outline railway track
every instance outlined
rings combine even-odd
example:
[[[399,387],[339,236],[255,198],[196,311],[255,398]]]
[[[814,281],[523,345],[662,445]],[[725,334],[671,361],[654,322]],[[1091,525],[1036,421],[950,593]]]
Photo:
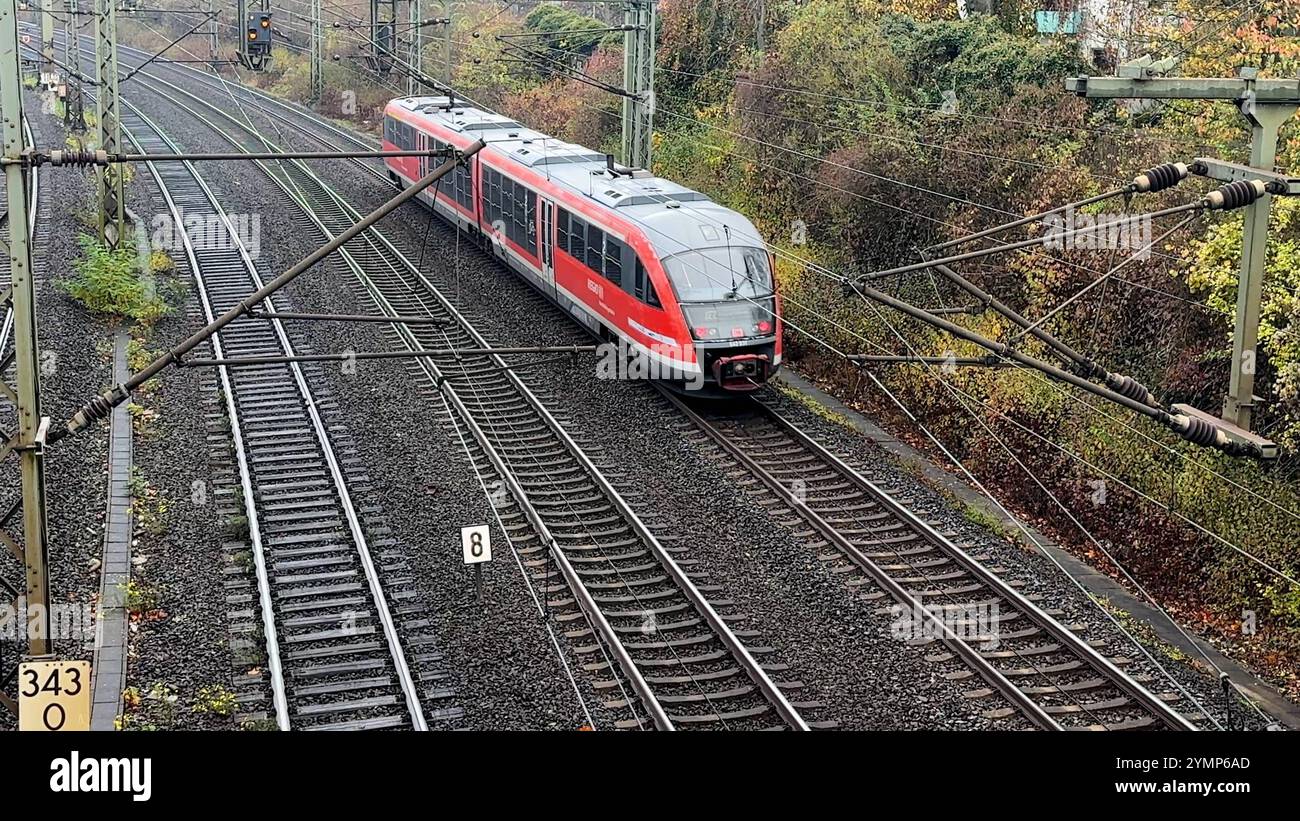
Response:
[[[619,728],[791,728],[801,730],[831,722],[809,723],[800,712],[819,705],[793,702],[787,694],[802,688],[801,682],[774,680],[785,667],[767,659],[775,650],[756,645],[757,634],[742,627],[747,617],[730,602],[708,596],[721,591],[693,579],[688,545],[668,543],[654,534],[553,415],[498,353],[432,355],[418,360],[431,402],[444,405],[450,419],[468,435],[477,469],[498,476],[511,497],[497,508],[501,521],[557,621],[569,627],[565,635],[604,698],[605,709],[624,716],[615,723]],[[345,244],[339,256],[366,294],[387,316],[422,315],[440,320],[441,325],[391,325],[396,340],[409,350],[488,350],[491,346],[406,256],[373,229]],[[259,163],[325,239],[331,238],[356,222],[361,216],[300,162]],[[243,151],[275,149],[232,115],[176,86],[150,75],[145,85]],[[213,117],[223,117],[247,135],[235,138],[195,107],[205,107]]]
[[[978,676],[987,686],[969,691],[976,698],[1000,698],[1004,705],[984,711],[988,717],[1010,725],[1020,720],[1041,728],[1135,729],[1149,727],[1195,729],[1195,725],[1054,617],[1035,604],[843,462],[763,405],[761,413],[771,421],[763,434],[747,440],[735,425],[720,428],[672,396],[668,397],[711,438],[774,492],[789,494],[783,476],[809,490],[811,502],[800,510],[806,522],[837,555],[836,573],[870,579],[883,590],[871,595],[888,596],[918,619],[927,619],[927,605],[938,612],[970,611],[992,614],[999,639],[995,649],[977,635],[966,639],[934,618],[927,629],[947,644],[948,652],[930,656],[937,663],[960,662],[962,669],[949,672],[956,677]],[[340,129],[323,124],[336,139],[328,139],[294,123],[294,128],[325,146],[373,147]],[[764,466],[774,458],[767,446],[776,443],[776,454],[798,454],[800,464],[816,466],[808,474],[779,464]],[[251,104],[267,115],[294,110],[290,106],[253,91]],[[819,483],[830,477],[833,484],[819,496]],[[356,164],[383,176],[363,160]],[[904,545],[897,549],[880,550],[881,545]]]
[[[662,393],[736,469],[736,478],[750,482],[799,533],[830,567],[869,602],[894,600],[895,624],[920,643],[939,642],[946,649],[929,654],[928,661],[948,666],[947,679],[983,683],[967,692],[969,698],[1001,700],[984,712],[986,717],[1013,727],[1025,722],[1041,729],[1197,729],[1197,725],[1121,668],[1123,660],[1109,658],[986,566],[987,557],[973,556],[804,432],[772,406],[754,398],[740,414],[701,411],[664,389]]]
[[[669,397],[715,445],[777,499],[792,500],[791,488],[798,488],[799,504],[790,506],[826,559],[854,588],[868,581],[879,589],[864,594],[870,601],[890,597],[947,648],[928,659],[949,668],[945,675],[956,680],[979,678],[985,686],[970,690],[970,697],[1001,700],[985,715],[1007,726],[1030,725],[1048,729],[1133,729],[1153,727],[1196,729],[1194,724],[1136,678],[1120,669],[1126,659],[1112,660],[1036,604],[951,541],[767,406],[757,405],[748,421],[711,419]],[[524,486],[530,472],[508,459],[533,458],[533,470],[545,478],[556,450],[511,454],[499,430],[508,426],[508,436],[535,437],[546,429],[545,419],[518,414],[530,403],[499,399],[509,387],[469,377],[467,362],[440,362],[426,361],[431,383],[443,386],[443,398],[467,424],[478,447],[474,457],[510,480],[511,491],[526,502],[509,513],[514,520],[522,517],[542,541],[524,545],[525,556],[545,556],[545,543],[556,536],[534,500],[540,488]],[[426,292],[412,295],[411,279],[424,279],[409,263],[375,267],[372,259],[362,266],[367,289],[393,314],[430,310]],[[318,123],[330,133],[326,137],[294,122],[291,128],[326,146],[372,147],[342,129]],[[472,346],[479,343],[444,333],[429,339],[401,328],[407,347]],[[252,91],[243,102],[267,115],[300,111]],[[947,624],[941,612],[991,613],[991,622],[972,633],[967,623]],[[588,611],[588,620],[601,629],[631,634],[636,624],[600,620]],[[620,658],[597,663],[601,670],[630,662],[633,669],[644,667],[646,659]],[[636,674],[600,682],[605,689],[639,684]],[[586,568],[571,561],[557,570],[569,583]],[[601,488],[577,484],[582,500],[598,502]],[[553,582],[558,572],[540,558],[529,563],[548,570],[537,578]],[[507,381],[506,362],[493,358],[501,380]],[[645,687],[664,678],[641,675]],[[473,420],[496,416],[489,425],[476,425]],[[356,162],[379,176],[383,173],[360,160]],[[711,700],[707,694],[695,693],[695,702]],[[582,521],[570,521],[560,528],[579,527]]]
[[[400,728],[426,730],[426,701],[439,702],[445,693],[420,688],[403,645],[403,634],[388,598],[402,598],[401,589],[387,592],[340,463],[307,380],[296,363],[243,369],[221,369],[218,374],[229,420],[255,567],[275,719],[281,729],[334,730]],[[225,226],[218,242],[196,242],[187,230],[178,231],[208,321],[234,306],[264,284],[237,231],[204,180],[189,163],[160,163],[147,165],[177,227],[196,217]],[[293,355],[294,349],[280,321],[245,317],[220,332],[212,342],[216,356]],[[176,149],[158,127],[125,102],[122,115],[124,132],[142,153],[173,153]],[[268,299],[262,309],[275,310]]]

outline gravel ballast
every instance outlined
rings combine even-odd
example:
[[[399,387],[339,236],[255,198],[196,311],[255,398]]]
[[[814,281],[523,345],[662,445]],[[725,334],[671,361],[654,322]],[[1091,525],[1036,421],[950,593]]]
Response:
[[[654,529],[687,538],[706,572],[751,616],[751,623],[806,685],[798,699],[820,701],[824,716],[850,728],[976,728],[990,726],[978,713],[986,707],[961,697],[961,685],[940,679],[922,657],[926,650],[907,647],[890,637],[889,619],[860,601],[760,505],[741,492],[705,451],[681,434],[680,421],[645,384],[598,381],[590,366],[545,365],[528,370],[528,383],[545,387],[553,410],[571,420],[570,433],[602,446],[591,454],[598,464],[638,490],[634,500]],[[501,589],[502,621],[487,628],[473,617],[472,584],[457,555],[459,525],[487,520],[482,491],[445,422],[417,394],[404,367],[364,363],[354,375],[336,374],[330,381],[353,436],[376,467],[370,474],[382,491],[385,511],[418,565],[427,567],[429,606],[444,616],[446,652],[462,679],[469,726],[479,726],[477,708],[491,726],[548,726],[536,717],[547,712],[575,721],[572,691],[557,686],[555,652],[541,629],[522,632],[507,628],[506,619],[535,621],[535,613],[516,571],[512,590]],[[512,275],[462,240],[420,206],[408,205],[384,222],[382,230],[448,293],[456,293],[463,310],[490,341],[504,345],[584,344],[588,341],[573,323]],[[903,487],[910,505],[923,516],[940,520],[1030,581],[1027,589],[1065,611],[1064,621],[1086,623],[1089,638],[1103,638],[1114,655],[1134,655],[1132,645],[1053,566],[975,525],[867,441],[792,402],[785,407],[823,441],[894,486]],[[351,274],[332,266],[307,276],[289,291],[295,310],[369,311],[352,297]],[[268,182],[251,163],[232,163],[211,180],[234,210],[266,213]],[[315,240],[285,220],[263,219],[263,270],[280,271],[315,247]],[[317,171],[364,212],[391,196],[393,191],[347,162],[317,163]],[[296,331],[319,352],[385,348],[383,335],[367,330],[315,324]],[[227,150],[224,142],[152,101],[175,140],[194,150]],[[1157,656],[1204,704],[1217,704],[1215,683],[1186,664]],[[505,674],[527,684],[505,694],[485,680]],[[500,566],[489,575],[489,603],[495,598]],[[320,148],[295,137],[283,147]],[[1140,658],[1131,669],[1159,674]]]
[[[551,408],[573,420],[569,432],[602,447],[591,454],[600,466],[638,490],[633,500],[658,534],[682,536],[701,549],[691,554],[750,618],[745,628],[757,630],[804,687],[795,698],[822,703],[816,715],[851,728],[988,727],[977,705],[961,697],[960,688],[916,664],[914,654],[888,636],[888,619],[856,599],[754,501],[740,493],[720,471],[673,428],[680,421],[646,385],[605,382],[595,379],[594,368],[559,366],[531,368],[526,379],[555,397]],[[459,291],[459,305],[484,335],[497,344],[581,344],[587,341],[576,326],[510,274],[463,241],[457,255],[455,233],[416,206],[408,206],[384,224],[384,232],[452,295]],[[410,390],[401,368],[391,367],[393,378],[360,378],[380,370],[374,363],[360,363],[351,384],[338,385],[337,396],[344,406],[355,396],[361,412],[348,426],[366,454],[377,454],[402,439],[397,458],[411,458],[415,431],[432,410],[424,403],[395,411],[392,424],[382,424],[383,408]],[[365,306],[330,299],[351,292],[347,274],[330,265],[328,273],[313,272],[290,289],[295,310],[358,310]],[[344,163],[321,163],[319,172],[365,212],[391,194],[387,188]],[[383,339],[365,339],[366,330],[317,325],[300,330],[318,351],[375,349]],[[259,171],[233,164],[217,183],[235,211],[258,184]],[[385,489],[384,498],[410,498],[397,515],[388,504],[389,518],[418,517],[429,498],[412,498],[401,482]],[[278,233],[263,236],[262,253],[288,251]],[[198,132],[202,144],[190,145],[188,136],[172,135],[189,147],[217,150],[223,145]],[[465,518],[463,495],[446,512]],[[423,472],[416,468],[392,473],[402,479]],[[684,511],[671,521],[655,511]],[[610,420],[635,420],[638,425],[610,424]],[[382,483],[384,471],[371,470],[371,477]],[[429,459],[445,461],[445,454],[431,453]],[[450,530],[442,544],[455,545]],[[431,590],[430,595],[447,597],[447,591]],[[471,484],[469,496],[483,493]],[[289,254],[281,268],[297,259]],[[388,456],[381,464],[400,464]]]
[[[83,219],[92,213],[93,178],[72,169],[41,169],[36,242],[33,249],[42,391],[42,413],[59,422],[67,419],[80,405],[107,385],[111,371],[113,322],[91,315],[54,284],[72,274],[72,262],[80,253],[75,237],[91,230]],[[97,428],[50,449],[46,459],[50,605],[71,606],[78,617],[71,635],[55,635],[54,650],[61,658],[92,660],[95,626],[94,609],[99,593],[98,561],[102,552],[107,498],[106,468],[108,440],[106,428]],[[24,95],[24,108],[38,143],[61,145],[65,139],[60,121],[43,111],[43,101],[35,91]],[[11,583],[22,586],[22,568],[6,550],[0,550],[0,570]],[[9,458],[0,483],[7,496],[19,490],[18,460]],[[5,641],[4,664],[8,669],[14,661],[15,644]],[[0,709],[0,727],[14,726],[9,712]]]

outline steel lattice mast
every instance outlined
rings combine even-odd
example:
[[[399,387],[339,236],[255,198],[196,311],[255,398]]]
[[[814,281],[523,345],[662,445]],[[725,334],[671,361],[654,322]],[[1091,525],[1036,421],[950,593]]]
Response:
[[[0,388],[13,404],[16,412],[15,428],[0,446],[0,462],[17,455],[21,471],[21,496],[14,504],[5,503],[0,522],[6,524],[20,515],[23,533],[22,544],[0,528],[0,541],[23,563],[25,570],[25,593],[28,654],[43,657],[51,652],[47,558],[48,554],[44,467],[44,449],[48,420],[41,417],[35,293],[28,229],[30,219],[26,175],[25,167],[19,160],[24,150],[22,88],[16,3],[0,3],[0,126],[3,132],[3,150],[8,216],[7,242],[0,243],[10,262],[11,278],[8,294],[13,313],[13,363],[17,378],[16,387],[0,383]]]
[[[623,100],[622,147],[624,163],[630,166],[649,169],[651,160],[651,137],[653,128],[656,0],[630,0],[625,9],[625,25],[629,27],[625,34],[624,88],[627,93]]]
[[[116,12],[114,0],[96,0],[95,32],[97,70],[96,75],[97,85],[96,100],[98,147],[112,155],[121,151],[121,132],[119,116],[119,102]],[[98,221],[101,241],[109,248],[117,248],[124,232],[125,210],[123,179],[119,168],[110,164],[99,169],[97,175],[100,206]]]

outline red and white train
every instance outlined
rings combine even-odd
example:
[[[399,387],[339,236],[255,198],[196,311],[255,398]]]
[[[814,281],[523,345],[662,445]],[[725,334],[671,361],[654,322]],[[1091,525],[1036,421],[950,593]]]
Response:
[[[419,197],[438,214],[472,235],[488,250],[597,335],[625,341],[630,351],[667,382],[715,391],[753,391],[775,373],[781,362],[781,320],[771,257],[754,225],[741,214],[710,201],[706,196],[641,170],[617,167],[608,155],[549,137],[496,114],[444,97],[410,97],[391,100],[385,111],[383,147],[388,150],[435,150],[451,146],[463,150],[481,138],[487,147]],[[404,186],[412,184],[446,159],[390,156],[386,161],[390,177]]]

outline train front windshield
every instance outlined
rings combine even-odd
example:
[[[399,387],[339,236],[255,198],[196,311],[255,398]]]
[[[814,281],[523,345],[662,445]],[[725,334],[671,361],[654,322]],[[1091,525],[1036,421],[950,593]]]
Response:
[[[767,253],[760,248],[732,246],[697,250],[674,255],[663,260],[664,267],[680,302],[693,336],[699,341],[720,341],[770,336],[775,330],[775,307],[773,278]]]

